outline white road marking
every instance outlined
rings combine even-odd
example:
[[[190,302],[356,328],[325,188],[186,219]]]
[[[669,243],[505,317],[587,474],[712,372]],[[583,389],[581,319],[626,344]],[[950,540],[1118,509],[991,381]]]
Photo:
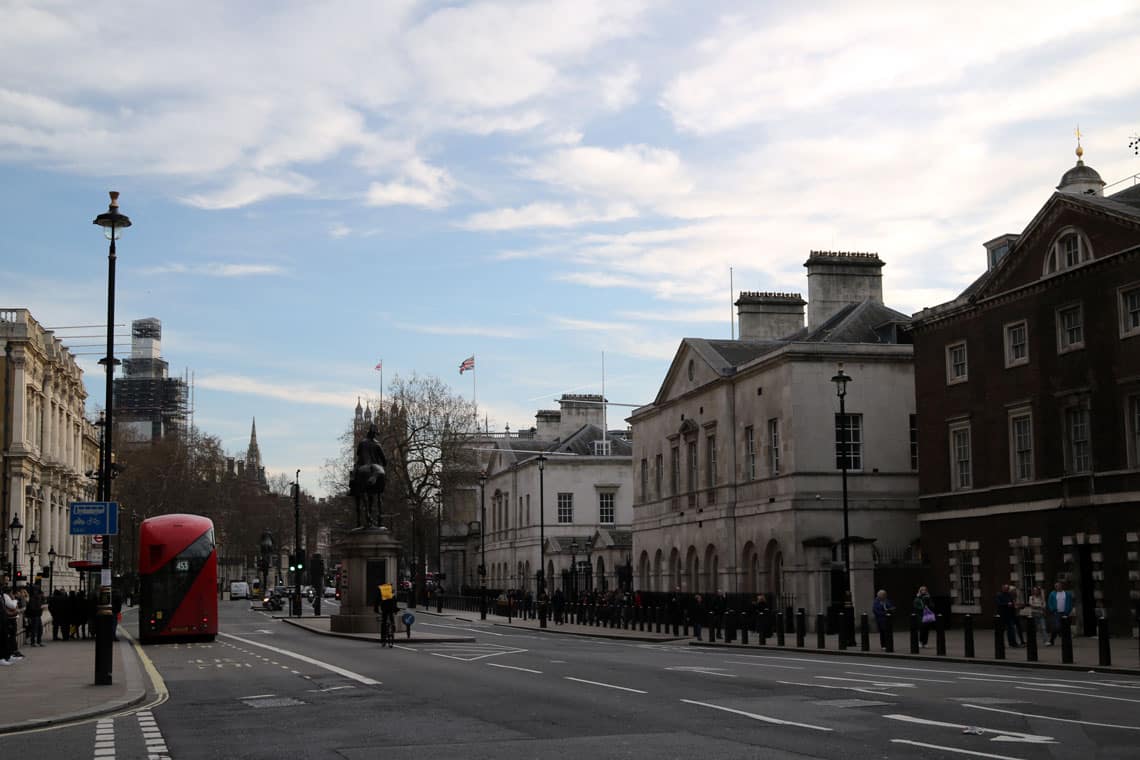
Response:
[[[219,633],[218,635],[239,641],[248,645],[257,646],[282,655],[288,656],[329,671],[366,685],[380,685],[381,682],[337,666],[291,651],[235,636],[227,633]]]
[[[786,725],[827,732],[834,731],[831,728],[785,720],[719,705],[691,700],[685,699],[679,700],[684,703],[705,707],[739,715],[763,722],[780,725]]]
[[[733,674],[717,672],[721,669],[701,666],[673,666],[664,668],[669,671],[689,672],[700,673],[706,675],[725,677],[732,678],[737,678],[738,676]]]
[[[432,627],[436,627],[448,629],[467,631],[472,633],[476,633],[495,636],[504,636],[505,634],[477,628],[440,624],[421,622],[417,625]]]
[[[723,661],[727,664],[746,665],[752,667],[760,667],[781,669],[804,670],[804,668],[800,666],[794,666],[780,665],[765,663],[757,663],[741,661]]]
[[[582,683],[630,692],[642,694],[647,694],[647,691],[621,686],[572,677],[564,676],[564,679]]]
[[[892,743],[904,744],[914,746],[921,747],[977,757],[992,758],[996,760],[1022,760],[1021,758],[980,752],[952,747],[931,744],[903,739],[891,739]]]
[[[887,692],[875,690],[863,687],[830,685],[814,683],[778,681],[776,682],[783,685],[793,685],[825,689],[842,690],[849,690],[861,693],[873,694],[895,698],[898,698],[898,695]]]
[[[485,663],[486,665],[499,668],[515,670],[536,674],[541,674],[542,671],[527,668],[496,663]]]
[[[974,728],[976,732],[998,735],[991,741],[1020,741],[1038,744],[1053,744],[1057,743],[1054,737],[980,727],[973,727],[963,724],[945,722],[926,719],[900,714],[889,714],[882,716],[888,719],[922,725],[959,729]]]
[[[960,677],[958,681],[971,681],[982,682],[1003,683],[1013,685],[1017,685],[1024,682],[1015,678],[991,678],[969,677]],[[1097,687],[1092,686],[1084,686],[1071,683],[1054,682],[1044,683],[1038,683],[1034,682],[1033,685],[1038,686],[1056,688],[1079,689],[1092,690]]]
[[[1140,731],[1140,726],[1128,726],[1124,725],[1103,723],[1036,714],[1033,714],[1010,710],[971,704],[964,704],[963,707],[974,709],[1008,714],[1031,718],[1035,718],[1053,721],[1071,723],[1091,726],[1113,728],[1124,730]]]
[[[1140,700],[1136,699],[1132,699],[1080,692],[1064,692],[1063,696],[1076,696],[1117,701],[1121,701],[1140,704]],[[1058,694],[1058,692],[1048,689],[1029,687],[1018,686],[1017,689],[1022,690]]]
[[[955,683],[955,681],[939,679],[919,678],[910,676],[906,676],[907,681],[931,682],[938,683]],[[873,678],[880,674],[872,674],[848,671],[845,671],[846,674]]]
[[[813,676],[816,678],[824,680],[830,680],[861,683],[866,683],[877,688],[914,688],[914,684],[908,683],[876,680],[862,679],[855,679],[833,676]]]
[[[416,648],[401,645],[397,645],[393,644],[393,648],[396,648],[407,651],[417,652],[420,651]]]
[[[274,694],[261,694],[257,695],[252,695],[238,698],[241,699],[256,699],[267,698],[275,696]]]

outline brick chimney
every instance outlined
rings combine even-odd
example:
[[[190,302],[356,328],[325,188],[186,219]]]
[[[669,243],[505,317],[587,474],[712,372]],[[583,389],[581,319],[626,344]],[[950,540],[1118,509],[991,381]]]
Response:
[[[812,251],[804,265],[808,270],[808,329],[814,329],[847,306],[860,303],[866,300],[882,303],[882,268],[885,264],[876,253]]]
[[[805,302],[799,293],[756,292],[742,291],[735,303],[738,310],[739,332],[740,339],[774,340],[786,337],[802,329],[804,325],[804,310]]]

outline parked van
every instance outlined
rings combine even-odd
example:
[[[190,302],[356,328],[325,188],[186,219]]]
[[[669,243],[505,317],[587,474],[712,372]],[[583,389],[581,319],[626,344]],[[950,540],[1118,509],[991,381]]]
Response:
[[[230,599],[248,599],[250,594],[249,584],[244,581],[235,581],[231,583],[230,594]]]

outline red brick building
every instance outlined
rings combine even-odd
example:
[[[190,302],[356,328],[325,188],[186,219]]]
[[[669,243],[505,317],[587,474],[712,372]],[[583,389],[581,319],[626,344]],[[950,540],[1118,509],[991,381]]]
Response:
[[[1100,177],[1079,158],[1077,162],[1022,233],[1004,235],[986,243],[988,270],[954,301],[920,311],[913,319],[922,544],[934,570],[934,593],[950,596],[953,612],[993,616],[995,596],[1003,583],[1013,582],[1025,597],[1034,584],[1048,589],[1060,579],[1077,595],[1078,630],[1091,631],[1100,605],[1117,633],[1132,631],[1140,595],[1140,184],[1106,197]]]

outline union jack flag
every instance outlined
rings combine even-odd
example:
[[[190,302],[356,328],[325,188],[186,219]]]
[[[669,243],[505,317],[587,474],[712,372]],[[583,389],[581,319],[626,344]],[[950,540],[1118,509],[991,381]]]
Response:
[[[382,360],[375,365],[374,370],[379,371],[383,370],[382,369]]]
[[[466,371],[475,369],[475,356],[471,354],[471,356],[462,361],[459,367],[459,372],[461,375]]]

